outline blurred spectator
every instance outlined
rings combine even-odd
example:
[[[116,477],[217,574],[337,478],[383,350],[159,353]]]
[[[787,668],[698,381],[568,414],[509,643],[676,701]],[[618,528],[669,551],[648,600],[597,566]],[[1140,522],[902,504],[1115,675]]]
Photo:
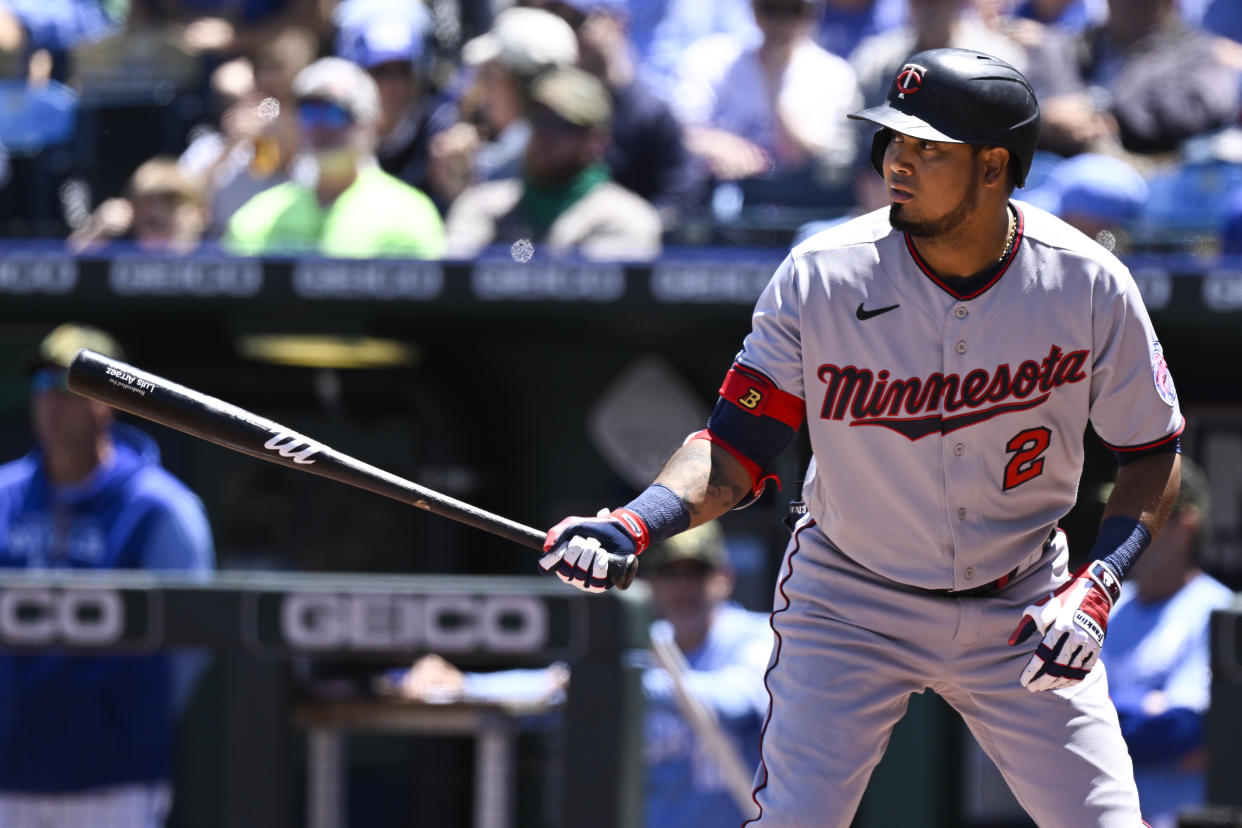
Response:
[[[541,244],[554,255],[576,253],[587,258],[637,261],[655,258],[661,250],[660,217],[650,204],[612,181],[604,156],[609,138],[611,104],[607,91],[595,77],[572,67],[551,72],[537,80],[531,90],[530,120],[533,132],[523,162],[521,178],[477,184],[462,194],[452,207],[447,220],[449,257],[474,257],[490,243],[528,241],[537,249]]]
[[[127,22],[105,38],[75,45],[68,59],[69,83],[79,94],[80,104],[74,144],[74,177],[85,185],[86,201],[93,206],[124,191],[127,173],[154,155],[179,155],[185,148],[188,134],[203,112],[208,60],[186,42],[184,29],[162,5],[163,0],[131,0]]]
[[[776,173],[795,173],[794,188],[805,190],[817,182],[838,178],[852,167],[855,155],[854,133],[844,115],[862,106],[855,75],[846,61],[818,47],[812,38],[821,5],[820,0],[754,0],[753,9],[763,42],[745,49],[721,35],[697,42],[686,55],[675,98],[676,112],[686,127],[687,146],[705,160],[717,180],[735,180]]]
[[[1209,617],[1212,611],[1232,604],[1233,592],[1197,568],[1196,553],[1203,528],[1207,525],[1210,494],[1203,470],[1183,455],[1181,489],[1165,527],[1136,565],[1109,620],[1109,631],[1101,655],[1108,668],[1110,694],[1117,709],[1129,751],[1134,762],[1143,815],[1152,828],[1174,828],[1178,811],[1205,804],[1204,718],[1210,699]]]
[[[1018,19],[1029,20],[1075,33],[1080,32],[1087,27],[1100,24],[1108,17],[1107,0],[1019,0],[1013,8],[1012,15]]]
[[[421,190],[428,190],[427,170],[434,104],[429,85],[426,35],[419,25],[403,16],[377,15],[353,30],[342,30],[338,36],[338,54],[364,67],[377,83],[380,98],[379,139],[376,152],[381,167],[384,171]]]
[[[579,66],[602,81],[612,96],[613,112],[610,143],[605,158],[615,181],[653,204],[660,211],[665,228],[675,227],[682,216],[700,206],[706,198],[706,168],[684,146],[681,126],[669,107],[637,74],[634,51],[627,33],[627,13],[621,0],[557,0],[544,6],[568,22],[578,36]]]
[[[123,357],[112,336],[85,326],[63,325],[48,334],[28,361],[32,423],[37,447],[25,457],[0,467],[0,566],[13,569],[95,572],[106,570],[177,570],[204,576],[214,566],[211,531],[199,498],[161,467],[156,442],[138,429],[114,422],[109,406],[68,392],[65,367],[81,346],[115,357]],[[175,716],[185,703],[203,661],[188,662],[169,655],[88,656],[51,653],[0,656],[0,823],[7,828],[90,825],[112,828],[152,828],[162,825],[170,804]]]
[[[907,0],[825,0],[817,38],[819,45],[836,55],[847,59],[862,41],[868,37],[880,34],[904,25],[908,19]]]
[[[1221,232],[1221,252],[1230,255],[1242,255],[1242,188],[1237,188],[1227,198],[1224,205]]]
[[[178,25],[174,15],[160,8],[160,0],[133,0],[124,25],[110,29],[105,37],[82,41],[72,47],[69,58],[70,82],[86,99],[113,101],[141,100],[150,103],[168,103],[173,94],[191,89],[202,81],[204,74],[204,63],[197,50],[187,42],[184,27]]]
[[[908,56],[922,50],[947,47],[971,49],[998,57],[1025,73],[1027,64],[1026,53],[1019,44],[1004,34],[988,27],[971,0],[909,0],[909,22],[906,26],[870,37],[862,42],[849,58],[857,75],[866,106],[878,105],[884,100],[890,83]],[[871,138],[869,130],[867,136],[868,146]]]
[[[130,21],[139,25],[173,24],[186,48],[195,53],[208,52],[233,56],[253,53],[289,27],[309,28],[317,39],[324,37],[331,26],[327,12],[332,5],[321,0],[129,0],[131,6]]]
[[[222,64],[212,74],[211,81],[214,103],[220,109],[219,130],[198,134],[179,159],[179,164],[201,182],[211,207],[207,237],[220,238],[233,214],[256,194],[292,178],[300,147],[300,133],[292,87],[294,77],[315,59],[317,45],[310,30],[289,27],[257,50],[251,60],[240,58]]]
[[[1234,0],[1215,0],[1207,9],[1203,19],[1203,28],[1208,31],[1227,38],[1238,43],[1242,43],[1242,4]]]
[[[80,222],[89,209],[82,198],[70,208],[61,196],[62,187],[73,171],[75,129],[78,117],[78,99],[71,89],[50,78],[50,63],[45,52],[32,59],[32,74],[30,78],[0,80],[0,157],[0,234],[8,236],[28,236],[61,239],[69,230],[68,216]],[[40,63],[45,71],[40,77],[34,76]]]
[[[1129,233],[1148,199],[1149,189],[1146,179],[1128,163],[1115,157],[1087,153],[1061,161],[1049,173],[1042,185],[1024,194],[1022,199],[1058,216],[1111,251],[1119,253],[1126,249]]]
[[[689,664],[682,681],[690,694],[719,721],[746,768],[757,768],[760,729],[768,704],[763,678],[772,647],[772,634],[767,615],[747,611],[730,600],[736,577],[728,565],[724,541],[717,524],[711,522],[652,546],[643,556],[639,572],[650,583],[657,620],[651,629],[654,638],[668,631]],[[643,682],[645,700],[646,828],[713,828],[740,824],[746,818],[728,791],[718,755],[699,739],[677,705],[673,679],[667,671],[655,665],[645,668]],[[435,655],[420,660],[399,681],[403,694],[423,700],[545,698],[572,678],[560,666],[544,671],[503,671],[496,673],[462,673]]]
[[[438,203],[446,207],[471,184],[516,176],[531,132],[525,114],[531,84],[547,70],[574,65],[578,59],[577,38],[566,22],[543,9],[516,7],[500,12],[490,30],[466,43],[461,55],[466,68],[477,71],[477,76],[458,103],[457,121],[430,139],[429,186]]]
[[[664,0],[657,22],[644,28],[651,34],[635,38],[641,73],[653,90],[669,95],[675,88],[687,50],[695,43],[705,38],[720,35],[740,49],[750,48],[760,42],[761,34],[755,23],[750,0],[714,0],[708,3],[697,0]],[[635,6],[644,6],[649,19],[657,0],[629,0],[631,16],[639,16]]]
[[[230,220],[224,241],[229,250],[240,254],[311,253],[342,257],[396,257],[437,258],[443,253],[444,233],[442,221],[432,202],[420,191],[383,172],[375,162],[376,128],[380,114],[379,93],[375,81],[360,67],[339,57],[326,57],[303,69],[294,80],[293,89],[304,147],[315,163],[315,182],[290,181],[265,190],[246,203]]]
[[[52,59],[51,76],[63,81],[69,51],[76,47],[102,39],[114,33],[123,23],[124,6],[105,0],[0,0],[0,55],[4,56],[7,72],[21,74],[28,59],[37,52],[44,51]]]
[[[89,251],[115,241],[127,241],[146,252],[188,253],[200,244],[206,224],[206,210],[201,191],[171,157],[156,157],[141,165],[131,176],[125,195],[105,200],[68,238],[68,246],[75,252]]]
[[[1148,250],[1176,250],[1202,252],[1214,245],[1228,219],[1229,194],[1242,188],[1242,130],[1230,129],[1189,139],[1181,145],[1181,162],[1158,169],[1147,176],[1149,194],[1135,226],[1135,238]]]
[[[376,20],[387,20],[398,25],[401,33],[413,32],[424,45],[431,35],[435,22],[427,4],[422,0],[340,0],[332,11],[331,20],[336,32],[336,50],[339,56],[353,59],[346,53],[357,36],[370,29]]]
[[[1042,146],[1065,155],[1088,151],[1115,152],[1117,145],[1134,154],[1174,151],[1183,140],[1233,122],[1238,112],[1238,73],[1220,63],[1211,37],[1186,25],[1178,15],[1176,0],[1110,0],[1108,21],[1072,38],[1051,38],[1032,56],[1033,82],[1041,96]]]

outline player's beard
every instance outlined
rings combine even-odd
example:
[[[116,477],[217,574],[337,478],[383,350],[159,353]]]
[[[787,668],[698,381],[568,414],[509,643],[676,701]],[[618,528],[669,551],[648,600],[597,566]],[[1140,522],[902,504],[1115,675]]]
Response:
[[[977,165],[972,165],[971,177],[965,193],[956,205],[940,218],[934,219],[916,219],[905,215],[908,204],[891,204],[890,209],[889,220],[892,228],[906,233],[915,238],[938,238],[950,235],[958,228],[962,226],[971,213],[978,207],[980,195],[980,173]]]

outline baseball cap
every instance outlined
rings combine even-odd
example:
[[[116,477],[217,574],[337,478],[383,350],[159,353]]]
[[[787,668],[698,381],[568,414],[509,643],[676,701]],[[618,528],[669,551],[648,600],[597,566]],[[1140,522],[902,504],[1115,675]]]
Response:
[[[598,11],[618,15],[627,13],[628,9],[626,0],[559,0],[565,5],[587,16]]]
[[[1051,170],[1045,183],[1026,194],[1024,200],[1062,217],[1073,215],[1087,216],[1116,225],[1125,225],[1137,218],[1148,197],[1148,185],[1146,179],[1130,165],[1121,159],[1101,154],[1085,153],[1063,160]]]
[[[576,126],[587,128],[608,127],[612,117],[612,104],[609,94],[600,81],[590,74],[575,68],[562,68],[550,72],[537,79],[531,88],[530,97],[532,102],[543,106],[565,121]]]
[[[338,57],[325,57],[316,61],[300,71],[294,78],[292,88],[294,97],[299,100],[318,99],[334,102],[348,110],[358,124],[373,124],[379,113],[379,92],[375,82],[363,68],[351,61]]]
[[[20,361],[25,371],[30,372],[42,366],[68,367],[79,350],[86,348],[115,359],[124,359],[124,353],[118,341],[110,334],[96,327],[74,323],[64,323],[53,329],[33,348],[23,354]]]
[[[1211,493],[1206,474],[1200,466],[1186,455],[1182,453],[1181,470],[1181,484],[1172,508],[1173,513],[1187,507],[1193,507],[1202,519],[1206,519],[1211,504]],[[1100,485],[1097,491],[1097,498],[1102,503],[1106,502],[1115,487],[1114,481]]]
[[[415,63],[424,55],[425,47],[422,34],[410,20],[402,16],[390,15],[370,19],[357,29],[339,32],[337,44],[338,55],[368,69],[384,63],[403,61]]]
[[[686,560],[698,561],[714,569],[724,566],[728,560],[723,534],[717,523],[709,522],[660,542],[654,544],[641,556],[640,571],[644,570],[648,573],[652,573],[669,564]]]
[[[573,29],[564,20],[545,10],[525,7],[511,7],[498,14],[490,30],[466,43],[462,51],[462,59],[466,64],[475,66],[494,61],[522,75],[533,76],[549,68],[574,65],[578,57],[577,39]]]

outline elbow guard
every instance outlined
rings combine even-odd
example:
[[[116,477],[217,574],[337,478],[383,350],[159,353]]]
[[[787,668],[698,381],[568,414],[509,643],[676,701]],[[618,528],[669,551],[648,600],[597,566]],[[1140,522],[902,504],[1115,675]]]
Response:
[[[751,503],[761,494],[770,479],[780,488],[779,478],[764,472],[789,444],[805,417],[805,405],[803,400],[776,387],[768,378],[751,368],[735,363],[726,375],[719,392],[720,396],[704,430],[691,435],[689,439],[705,439],[720,446],[743,465],[751,479],[751,494],[734,508],[741,508]]]

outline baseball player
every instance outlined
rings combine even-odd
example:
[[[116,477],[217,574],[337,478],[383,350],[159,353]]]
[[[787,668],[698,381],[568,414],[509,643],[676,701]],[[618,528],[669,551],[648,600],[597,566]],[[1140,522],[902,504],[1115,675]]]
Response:
[[[1181,413],[1160,345],[1130,274],[1117,259],[1059,219],[1010,198],[1028,173],[1039,132],[1039,108],[1027,80],[1009,64],[984,54],[955,48],[918,52],[894,76],[884,104],[850,116],[877,125],[870,158],[884,179],[891,206],[818,234],[791,251],[758,301],[750,334],[724,380],[706,429],[690,436],[647,490],[626,506],[598,516],[566,518],[549,532],[541,568],[588,592],[606,589],[601,551],[638,554],[652,542],[718,516],[761,493],[773,461],[806,419],[813,453],[804,489],[809,511],[797,524],[782,562],[771,620],[776,640],[766,679],[770,699],[755,790],[761,828],[847,826],[911,694],[931,688],[958,710],[1036,823],[1061,828],[1135,828],[1142,824],[1131,765],[1098,655],[1121,580],[1164,522],[1178,486]],[[1117,456],[1120,472],[1086,564],[1069,573],[1067,540],[1055,524],[1074,504],[1088,423]]]

